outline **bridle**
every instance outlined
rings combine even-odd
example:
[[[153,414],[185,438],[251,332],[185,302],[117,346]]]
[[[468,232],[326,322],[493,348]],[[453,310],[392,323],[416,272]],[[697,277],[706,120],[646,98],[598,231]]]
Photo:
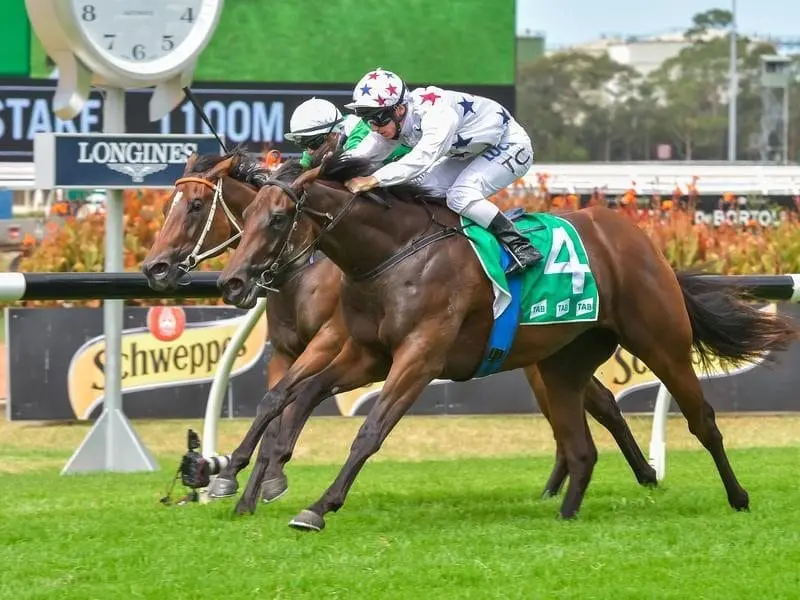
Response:
[[[216,183],[204,178],[187,176],[176,180],[175,186],[185,183],[199,183],[213,190],[214,194],[211,206],[201,233],[194,247],[188,256],[178,264],[178,268],[186,273],[192,270],[203,260],[218,253],[228,247],[242,236],[243,229],[224,200],[222,188],[222,177],[218,178]],[[199,252],[205,240],[212,227],[218,204],[222,209],[236,233],[227,240],[204,252]],[[169,218],[171,212],[182,198],[183,194],[180,190],[177,190],[165,220]]]
[[[264,186],[276,186],[289,196],[295,207],[291,222],[284,233],[280,248],[274,260],[262,272],[255,281],[255,285],[274,292],[278,291],[275,281],[285,270],[304,257],[315,252],[325,235],[333,229],[346,214],[354,203],[357,194],[351,194],[340,211],[335,216],[328,212],[323,212],[313,209],[306,204],[307,194],[305,190],[299,198],[290,184],[276,179],[270,179],[264,182]],[[327,222],[318,235],[314,238],[300,250],[293,254],[294,247],[291,241],[292,235],[297,228],[300,218],[305,214],[312,215],[326,220]],[[285,254],[292,254],[288,259],[281,260]]]

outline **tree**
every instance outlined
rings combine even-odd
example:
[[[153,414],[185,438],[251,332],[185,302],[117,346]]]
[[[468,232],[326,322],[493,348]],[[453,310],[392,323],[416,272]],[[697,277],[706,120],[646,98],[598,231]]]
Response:
[[[729,11],[714,9],[695,15],[685,34],[686,45],[677,55],[667,60],[646,77],[628,67],[616,63],[605,54],[598,56],[577,52],[562,52],[543,57],[520,68],[517,79],[517,117],[531,134],[535,144],[537,160],[557,161],[604,160],[649,160],[655,143],[669,141],[678,148],[677,156],[689,160],[723,159],[727,153],[729,58],[729,36],[718,32],[729,27],[733,17]],[[761,55],[776,52],[772,44],[757,44],[742,36],[738,40],[737,157],[759,159],[757,142],[761,124]],[[790,156],[800,152],[800,82],[795,82],[790,93]]]
[[[616,63],[606,56],[595,57],[586,53],[568,52],[545,57],[524,66],[519,71],[517,81],[517,115],[519,120],[532,135],[536,148],[537,160],[580,161],[592,158],[590,150],[598,145],[597,140],[587,132],[596,131],[602,135],[611,134],[606,125],[597,126],[608,118],[608,112],[602,108],[608,99],[608,90],[615,88],[615,82],[622,81],[625,74],[629,77],[633,76],[632,70]]]

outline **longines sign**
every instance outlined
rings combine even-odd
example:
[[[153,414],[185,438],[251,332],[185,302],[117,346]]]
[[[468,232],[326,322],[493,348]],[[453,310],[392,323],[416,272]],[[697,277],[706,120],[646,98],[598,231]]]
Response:
[[[187,158],[193,153],[206,154],[219,154],[222,150],[214,135],[89,134],[55,133],[37,133],[34,142],[34,157],[36,184],[40,189],[97,187],[106,189],[149,188],[170,188],[183,172]]]

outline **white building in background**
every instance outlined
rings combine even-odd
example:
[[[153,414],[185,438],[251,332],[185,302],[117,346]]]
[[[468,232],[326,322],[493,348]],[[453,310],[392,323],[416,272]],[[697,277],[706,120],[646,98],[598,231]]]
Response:
[[[684,30],[648,36],[605,36],[600,39],[577,45],[548,50],[546,56],[567,51],[574,51],[583,52],[596,56],[606,54],[618,63],[632,67],[645,76],[657,68],[666,60],[675,56],[685,47],[691,44],[684,38]],[[707,40],[728,36],[730,32],[726,29],[716,29],[708,32],[705,36]],[[777,42],[767,37],[744,34],[754,43]]]

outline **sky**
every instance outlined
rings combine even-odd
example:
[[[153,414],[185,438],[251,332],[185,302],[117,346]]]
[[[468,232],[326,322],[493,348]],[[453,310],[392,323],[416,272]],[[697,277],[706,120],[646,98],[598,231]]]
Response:
[[[735,1],[738,30],[745,34],[759,34],[768,36],[794,38],[800,41],[800,0],[696,0],[517,0],[517,32],[528,30],[545,32],[548,49],[597,39],[602,34],[647,35],[687,29],[694,14],[713,8],[730,9]]]

